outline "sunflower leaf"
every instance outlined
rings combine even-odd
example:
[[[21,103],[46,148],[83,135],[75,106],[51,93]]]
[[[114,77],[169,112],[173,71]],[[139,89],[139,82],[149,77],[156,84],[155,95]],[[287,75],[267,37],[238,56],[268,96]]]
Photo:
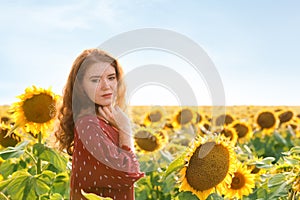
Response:
[[[102,197],[95,195],[97,194],[89,193],[85,193],[82,189],[81,191],[82,195],[89,200],[113,200],[111,198],[107,197]]]
[[[29,183],[31,179],[31,175],[27,172],[24,170],[20,171],[15,172],[13,175],[12,175],[10,183],[6,186],[7,194],[11,196],[12,199],[23,199],[26,193],[28,198],[30,196],[28,188],[28,181]],[[35,197],[31,199],[35,199],[37,197]]]
[[[281,183],[275,187],[271,189],[270,193],[271,195],[267,198],[272,200],[274,200],[272,199],[276,200],[280,198],[287,197],[288,193],[288,188],[289,190],[287,182],[283,182]]]
[[[0,193],[0,200],[8,200],[10,199],[1,192]]]
[[[50,196],[50,200],[62,200],[63,198],[64,197],[60,195],[62,194],[56,193],[55,193]]]
[[[270,188],[283,184],[285,181],[285,176],[282,174],[277,174],[273,176],[269,179],[268,183],[268,187]]]
[[[281,144],[287,146],[288,146],[287,143],[287,142],[282,136],[279,132],[275,131],[274,134],[273,134],[276,141],[280,143],[278,144]]]
[[[59,153],[52,149],[42,144],[36,143],[35,145],[34,143],[33,150],[34,154],[44,161],[48,161],[50,163],[56,168],[60,171],[62,172],[66,170],[67,163],[67,159],[66,158],[61,156]]]
[[[186,191],[181,192],[178,196],[178,199],[181,200],[187,200],[185,199],[194,200],[198,200],[198,199],[192,192]]]
[[[292,147],[290,150],[291,154],[300,154],[300,146],[294,146],[296,147]]]
[[[10,158],[18,158],[22,155],[24,154],[25,150],[25,149],[29,143],[29,141],[24,141],[20,143],[17,146],[13,147],[8,147],[5,149],[1,151],[0,152],[0,157],[5,160],[9,159]]]
[[[162,179],[165,180],[165,178],[169,176],[172,173],[182,167],[185,163],[186,152],[183,153],[177,158],[173,161],[171,162],[166,171]]]
[[[53,182],[51,189],[51,193],[57,193],[61,195],[64,195],[70,191],[67,191],[69,187],[69,174],[68,176],[67,172],[62,172],[64,173],[57,174]]]

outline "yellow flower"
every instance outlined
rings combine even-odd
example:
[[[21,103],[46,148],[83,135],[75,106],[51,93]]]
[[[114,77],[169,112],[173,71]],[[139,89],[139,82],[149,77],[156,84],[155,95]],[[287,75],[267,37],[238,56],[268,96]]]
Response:
[[[11,112],[13,112],[13,116],[16,123],[16,127],[22,126],[23,130],[27,132],[31,132],[33,135],[37,135],[39,133],[46,134],[47,130],[52,127],[51,126],[54,120],[56,113],[56,103],[59,97],[52,92],[50,88],[48,89],[38,88],[34,86],[25,89],[25,93],[17,97],[22,101],[13,104],[11,108]]]
[[[182,109],[181,109],[176,113],[174,118],[173,121],[172,126],[175,128],[180,128],[187,125],[192,123],[196,116],[195,117],[195,113],[192,109],[188,108],[184,108]]]
[[[229,139],[230,143],[231,141],[233,145],[235,145],[237,141],[238,137],[238,134],[235,128],[229,126],[225,126],[220,132],[220,134],[225,136],[225,137]]]
[[[271,111],[265,110],[263,110],[258,113],[256,117],[255,122],[260,129],[265,133],[268,134],[272,132],[278,127],[279,121],[275,113]]]
[[[164,121],[164,115],[162,111],[163,110],[158,108],[156,109],[155,109],[146,114],[145,118],[144,119],[144,125],[148,126],[153,125],[161,125]]]
[[[21,141],[21,137],[17,134],[13,132],[9,134],[10,130],[11,129],[9,125],[7,125],[2,122],[0,125],[0,145],[3,147],[15,146],[17,144]]]
[[[291,110],[285,110],[281,111],[278,115],[279,121],[280,121],[280,125],[286,123],[290,122],[293,118],[295,115],[295,113]]]
[[[163,130],[155,131],[149,128],[146,128],[142,127],[135,132],[134,137],[135,148],[138,152],[147,153],[155,152],[161,149],[166,143],[168,139],[168,137],[165,131]]]
[[[238,141],[242,143],[248,141],[249,141],[253,134],[252,129],[252,127],[248,124],[245,122],[237,121],[235,121],[229,126],[235,129],[237,133],[238,137]]]
[[[225,197],[231,198],[235,198],[242,199],[243,196],[246,196],[252,193],[253,189],[255,186],[255,175],[253,174],[251,174],[250,170],[247,170],[247,167],[242,165],[243,164],[239,163],[237,165],[237,170],[232,177],[232,181],[230,185],[229,186],[229,190],[225,193]]]
[[[228,125],[230,124],[234,121],[234,117],[229,114],[223,114],[219,116],[218,116],[215,121],[215,125],[218,126]]]
[[[209,134],[211,130],[211,123],[209,121],[205,120],[202,120],[204,121],[196,126],[199,128],[199,132],[202,133],[204,134],[202,135]]]
[[[300,191],[300,177],[297,177],[293,183],[292,187],[294,191],[299,193]]]
[[[198,137],[194,144],[191,148],[187,154],[186,163],[184,167],[180,170],[181,180],[180,191],[190,191],[196,195],[200,200],[206,199],[211,193],[216,192],[220,194],[224,194],[228,188],[227,185],[231,183],[231,177],[235,170],[235,164],[236,156],[232,146],[223,136],[213,136],[211,137]]]

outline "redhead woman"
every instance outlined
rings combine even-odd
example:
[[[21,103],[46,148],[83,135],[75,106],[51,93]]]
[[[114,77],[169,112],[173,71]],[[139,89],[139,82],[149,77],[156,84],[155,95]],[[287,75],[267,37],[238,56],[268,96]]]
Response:
[[[55,134],[59,142],[61,150],[66,149],[69,154],[72,155],[72,164],[70,192],[70,200],[77,200],[85,199],[81,192],[94,193],[102,197],[109,197],[113,199],[122,199],[134,200],[134,189],[133,184],[145,174],[140,172],[139,165],[133,150],[132,139],[132,132],[130,126],[130,121],[125,113],[125,86],[123,80],[123,71],[117,60],[104,51],[97,49],[89,49],[83,51],[74,62],[65,87],[63,96],[62,105],[59,114],[60,127]]]

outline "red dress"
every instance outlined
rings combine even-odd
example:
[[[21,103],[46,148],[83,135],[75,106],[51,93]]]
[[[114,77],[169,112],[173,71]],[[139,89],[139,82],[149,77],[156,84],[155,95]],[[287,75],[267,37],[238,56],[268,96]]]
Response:
[[[76,200],[87,199],[81,194],[81,190],[87,193],[93,193],[105,197],[110,197],[113,199],[121,200],[125,199],[132,200],[134,199],[134,190],[133,183],[145,175],[140,171],[138,162],[132,150],[128,146],[119,147],[119,132],[103,120],[94,116],[85,116],[78,119],[75,124],[74,144],[74,148],[72,160],[72,167],[70,191],[70,200]]]

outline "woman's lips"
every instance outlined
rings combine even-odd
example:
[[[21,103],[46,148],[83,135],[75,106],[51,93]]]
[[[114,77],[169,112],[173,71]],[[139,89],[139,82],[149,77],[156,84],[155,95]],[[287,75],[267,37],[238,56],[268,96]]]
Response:
[[[107,98],[111,98],[112,97],[112,93],[110,93],[102,95],[102,97]]]

